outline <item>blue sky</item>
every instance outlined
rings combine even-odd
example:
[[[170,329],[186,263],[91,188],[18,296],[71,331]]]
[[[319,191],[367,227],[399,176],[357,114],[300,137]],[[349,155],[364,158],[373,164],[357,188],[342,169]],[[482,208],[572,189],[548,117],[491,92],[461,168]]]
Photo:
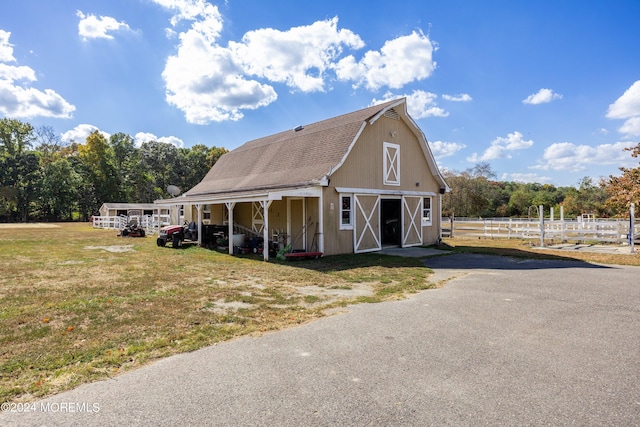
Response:
[[[232,149],[249,140],[363,108],[392,98],[407,96],[409,111],[428,139],[441,170],[463,171],[480,162],[488,162],[501,180],[573,185],[586,175],[595,179],[617,173],[620,166],[637,166],[637,161],[622,149],[640,143],[640,0],[442,1],[345,1],[325,0],[321,2],[239,0],[215,1],[191,0],[27,0],[19,2],[4,0],[0,21],[0,115],[54,128],[64,141],[82,141],[95,128],[108,135],[122,131],[141,141],[155,139],[186,147],[202,144]]]

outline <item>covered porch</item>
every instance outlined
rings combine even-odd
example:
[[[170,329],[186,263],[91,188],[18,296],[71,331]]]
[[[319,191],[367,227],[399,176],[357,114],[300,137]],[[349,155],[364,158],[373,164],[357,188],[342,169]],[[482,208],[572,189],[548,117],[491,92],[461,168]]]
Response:
[[[199,231],[205,229],[205,225],[220,225],[225,227],[229,254],[246,253],[247,249],[262,253],[264,260],[268,261],[270,256],[286,248],[291,253],[323,253],[324,249],[322,210],[322,187],[309,187],[304,188],[241,194],[226,194],[179,197],[156,202],[171,207],[172,217],[180,217],[179,221],[196,222]],[[204,233],[198,232],[198,245],[202,246]]]

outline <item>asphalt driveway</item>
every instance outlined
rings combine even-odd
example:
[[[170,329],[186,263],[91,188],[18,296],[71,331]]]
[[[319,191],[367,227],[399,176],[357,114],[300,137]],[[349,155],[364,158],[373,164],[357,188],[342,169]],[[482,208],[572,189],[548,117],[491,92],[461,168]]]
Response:
[[[518,260],[482,255],[463,254],[430,258],[425,261],[436,273],[434,278],[445,283],[441,289],[424,291],[404,301],[353,306],[345,312],[309,324],[256,338],[247,337],[167,359],[110,380],[93,383],[39,402],[21,412],[0,413],[0,426],[94,426],[119,425],[138,426],[211,425],[412,425],[513,425],[640,426],[640,268],[596,266],[579,262]]]

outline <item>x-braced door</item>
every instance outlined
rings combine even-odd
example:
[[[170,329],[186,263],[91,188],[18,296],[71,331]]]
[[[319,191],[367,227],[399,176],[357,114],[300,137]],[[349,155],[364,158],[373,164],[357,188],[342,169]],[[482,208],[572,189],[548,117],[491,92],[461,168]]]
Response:
[[[402,200],[402,225],[403,229],[402,242],[402,247],[422,245],[422,214],[422,197],[411,197],[405,196]]]
[[[354,252],[357,253],[375,251],[381,249],[380,227],[380,196],[376,195],[355,195],[354,238]]]

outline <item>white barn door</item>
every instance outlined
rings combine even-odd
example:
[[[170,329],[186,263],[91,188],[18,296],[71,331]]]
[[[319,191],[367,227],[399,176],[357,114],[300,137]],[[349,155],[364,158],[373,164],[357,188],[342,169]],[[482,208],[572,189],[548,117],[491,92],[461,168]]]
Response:
[[[381,249],[380,216],[380,196],[376,195],[355,195],[354,230],[354,252],[358,253],[375,251]]]
[[[402,247],[422,245],[422,197],[404,196],[402,200],[402,227],[403,231],[402,236]]]

